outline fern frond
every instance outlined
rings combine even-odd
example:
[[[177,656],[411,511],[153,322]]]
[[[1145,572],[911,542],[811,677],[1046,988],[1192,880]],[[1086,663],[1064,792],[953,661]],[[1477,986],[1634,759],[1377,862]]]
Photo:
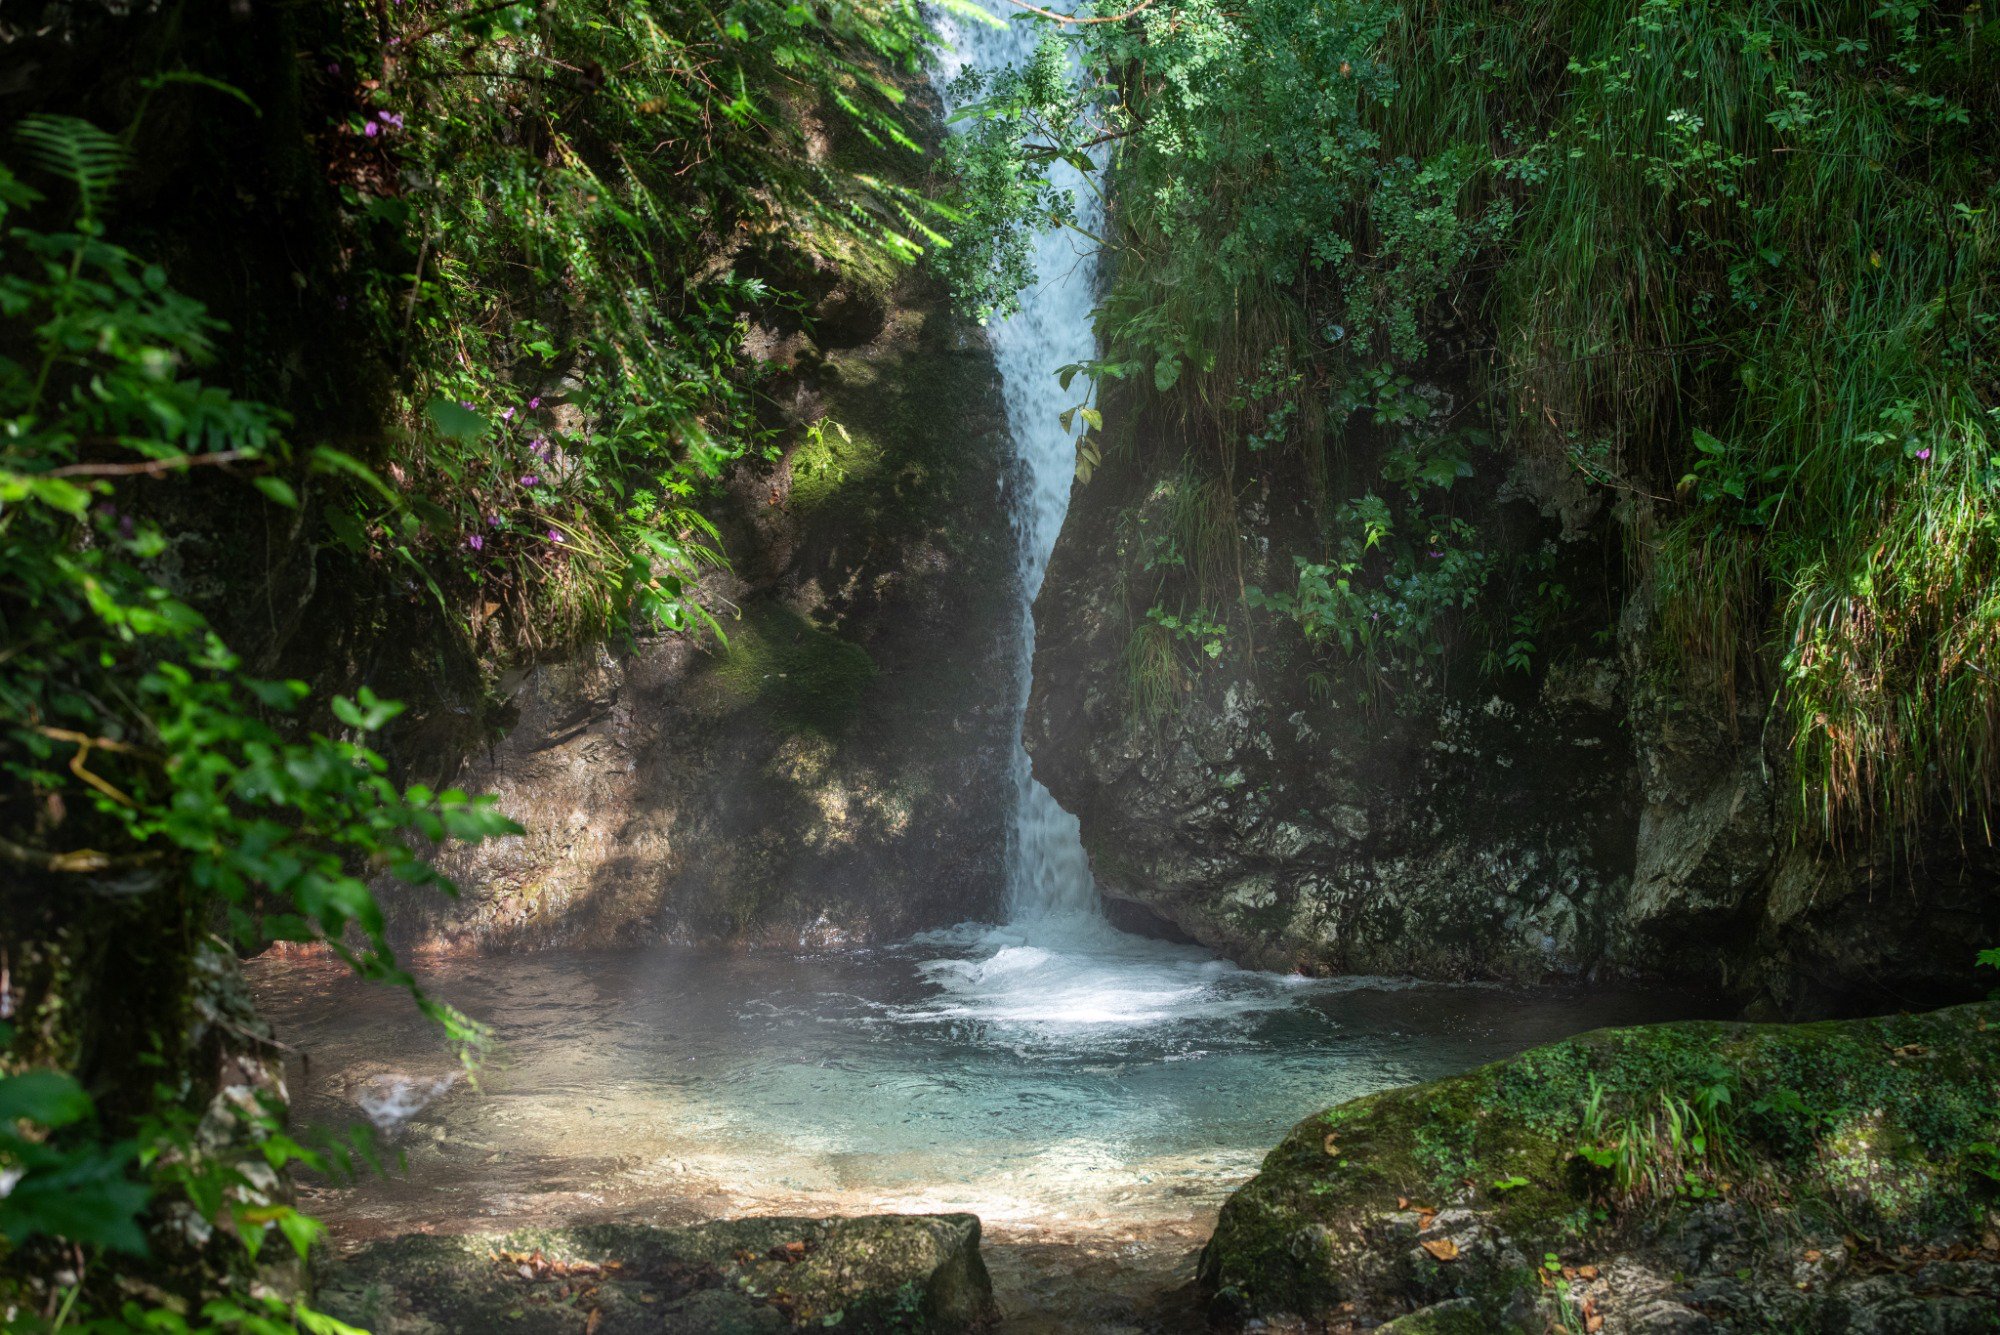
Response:
[[[71,183],[78,190],[82,219],[92,222],[128,163],[124,147],[115,137],[83,119],[64,115],[36,114],[22,118],[15,135],[27,146],[36,164],[44,170]]]

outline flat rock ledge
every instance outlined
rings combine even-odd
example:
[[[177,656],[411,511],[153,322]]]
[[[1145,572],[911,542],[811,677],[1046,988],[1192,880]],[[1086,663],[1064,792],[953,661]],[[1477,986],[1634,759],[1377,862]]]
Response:
[[[1456,1077],[1358,1099],[1303,1121],[1223,1208],[1199,1275],[1216,1326],[1244,1331],[1400,1335],[1713,1335],[1789,1331],[1853,1335],[1972,1335],[2000,1328],[2000,1002],[1917,1015],[1795,1025],[1694,1023],[1594,1032]]]
[[[386,1240],[322,1264],[316,1305],[330,1316],[381,1335],[762,1335],[792,1330],[961,1332],[984,1329],[995,1316],[990,1280],[980,1253],[980,1220],[971,1214],[737,1219],[682,1229],[616,1224],[498,1234],[408,1235]]]

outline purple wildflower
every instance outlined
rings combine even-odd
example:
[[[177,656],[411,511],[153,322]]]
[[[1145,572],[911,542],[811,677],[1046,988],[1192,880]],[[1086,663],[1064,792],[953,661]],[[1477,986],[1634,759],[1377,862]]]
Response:
[[[501,522],[500,517],[497,513],[489,513],[487,517],[487,522],[489,527],[498,528]]]
[[[380,127],[375,121],[369,121],[364,126],[363,132],[365,137],[373,138],[377,136],[380,131]]]
[[[539,476],[533,473],[523,474],[519,479],[520,486],[529,487],[533,487],[539,484]]]
[[[530,450],[539,458],[548,459],[550,446],[545,438],[538,438],[530,443]]]
[[[325,70],[328,75],[337,76],[340,72],[340,66],[338,62],[330,62],[325,66]]]
[[[501,415],[503,420],[511,420],[515,414],[515,409],[510,406]]]
[[[484,544],[484,538],[482,534],[475,533],[468,536],[465,544],[473,550],[477,551],[482,549]]]
[[[551,542],[558,544],[562,544],[565,540],[562,534],[553,528],[548,531],[548,537]]]
[[[538,396],[531,398],[527,406],[530,410],[538,409],[540,405],[540,400]]]
[[[1931,456],[1932,450],[1927,447],[1917,451],[1915,457],[1919,460],[1928,460]]]
[[[1437,550],[1430,550],[1427,555],[1432,559],[1442,559],[1444,553]]]
[[[404,118],[401,114],[384,110],[377,113],[378,120],[386,127],[399,130],[404,128]]]

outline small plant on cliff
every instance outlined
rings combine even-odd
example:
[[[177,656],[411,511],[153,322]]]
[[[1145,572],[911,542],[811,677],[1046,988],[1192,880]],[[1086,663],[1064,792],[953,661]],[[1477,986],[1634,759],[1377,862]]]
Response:
[[[1727,1167],[1735,1153],[1731,1087],[1725,1071],[1717,1070],[1712,1080],[1687,1091],[1661,1089],[1637,1108],[1616,1112],[1593,1074],[1574,1156],[1596,1169],[1608,1172],[1612,1191],[1628,1201],[1669,1194],[1701,1199],[1720,1192],[1716,1174]]]

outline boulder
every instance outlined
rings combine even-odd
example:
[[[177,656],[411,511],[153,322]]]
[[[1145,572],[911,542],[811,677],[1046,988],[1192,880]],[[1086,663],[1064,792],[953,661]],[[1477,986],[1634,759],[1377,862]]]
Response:
[[[1223,1207],[1199,1276],[1218,1325],[1273,1330],[1720,1332],[1781,1330],[1970,1332],[2000,1330],[2000,1001],[1918,1015],[1794,1026],[1698,1023],[1597,1031],[1456,1077],[1354,1100],[1303,1121]]]
[[[321,1264],[315,1305],[332,1317],[383,1335],[484,1335],[497,1330],[526,1335],[753,1335],[792,1330],[958,1332],[983,1328],[994,1316],[990,1282],[979,1250],[980,1222],[972,1214],[733,1220],[686,1228],[609,1224],[505,1234],[411,1235],[388,1239]]]

